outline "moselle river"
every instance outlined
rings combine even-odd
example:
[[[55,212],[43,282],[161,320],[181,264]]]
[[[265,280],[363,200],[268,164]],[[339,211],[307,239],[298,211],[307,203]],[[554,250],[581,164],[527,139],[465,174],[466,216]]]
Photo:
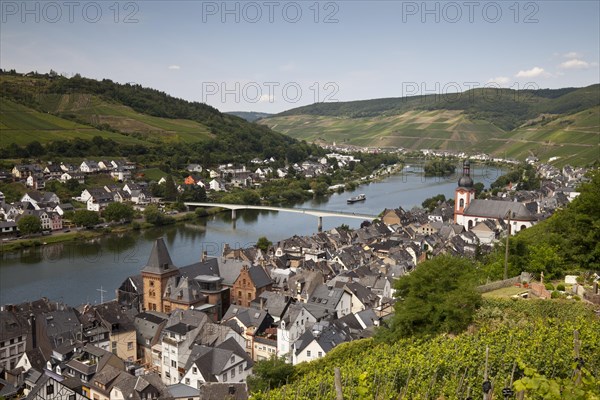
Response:
[[[233,247],[251,247],[261,235],[274,242],[296,235],[310,235],[317,232],[317,217],[293,213],[251,210],[238,210],[237,219],[233,222],[228,211],[204,219],[198,223],[172,226],[122,234],[109,235],[93,240],[43,246],[3,255],[0,262],[0,304],[13,304],[45,297],[72,305],[84,303],[99,303],[102,295],[105,301],[115,297],[115,290],[126,277],[138,273],[147,260],[154,240],[159,237],[164,237],[174,263],[181,266],[196,262],[204,250],[210,255],[219,255],[225,243]],[[376,215],[386,208],[402,207],[408,209],[421,204],[424,199],[442,193],[447,197],[453,197],[459,174],[448,178],[425,178],[422,173],[421,166],[406,166],[403,172],[389,177],[381,181],[359,186],[356,190],[333,195],[328,198],[308,201],[295,207],[360,213]],[[493,167],[480,166],[474,168],[471,174],[475,182],[483,182],[487,186],[501,174],[501,170]],[[361,220],[336,217],[323,217],[323,230],[346,224],[353,228],[359,227]],[[366,195],[366,201],[346,205],[346,199],[361,193]]]

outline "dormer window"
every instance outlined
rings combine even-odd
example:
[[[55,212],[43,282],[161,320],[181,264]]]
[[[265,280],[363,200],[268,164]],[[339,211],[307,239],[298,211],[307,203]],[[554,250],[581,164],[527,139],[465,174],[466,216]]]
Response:
[[[162,265],[163,269],[168,269],[168,263],[165,263]]]

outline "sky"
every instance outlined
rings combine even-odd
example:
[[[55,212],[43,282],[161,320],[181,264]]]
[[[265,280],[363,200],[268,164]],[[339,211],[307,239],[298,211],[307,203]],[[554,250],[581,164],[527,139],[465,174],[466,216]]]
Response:
[[[0,68],[44,73],[53,70],[66,76],[78,73],[86,77],[133,83],[158,89],[179,98],[207,103],[222,111],[254,111],[274,113],[317,102],[345,101],[435,93],[461,92],[474,87],[541,88],[581,87],[600,82],[600,1],[594,1],[300,1],[26,1],[0,1]]]

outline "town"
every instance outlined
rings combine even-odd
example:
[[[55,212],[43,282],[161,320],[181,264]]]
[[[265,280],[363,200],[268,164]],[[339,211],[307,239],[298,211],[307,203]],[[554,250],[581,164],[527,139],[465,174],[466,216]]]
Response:
[[[254,363],[276,357],[294,365],[322,358],[340,344],[368,337],[393,313],[395,280],[414,271],[422,261],[444,254],[473,258],[491,252],[496,243],[545,219],[577,197],[576,187],[586,180],[586,168],[557,168],[528,159],[542,180],[539,189],[523,190],[511,183],[496,194],[477,199],[469,160],[463,161],[453,200],[439,201],[430,209],[383,209],[378,219],[363,222],[359,229],[351,230],[343,226],[309,236],[293,236],[264,247],[232,248],[225,243],[218,258],[197,250],[197,262],[190,265],[174,265],[170,250],[162,237],[156,240],[146,262],[139,266],[139,274],[125,278],[116,290],[115,299],[97,304],[68,305],[45,298],[19,304],[4,304],[0,313],[1,335],[0,340],[0,395],[7,397],[47,398],[56,392],[73,399],[159,398],[168,399],[248,398],[247,379],[252,376]],[[69,165],[16,165],[11,174],[31,188],[18,202],[7,203],[2,199],[2,233],[5,238],[16,234],[18,221],[28,214],[40,219],[42,231],[64,231],[63,216],[74,207],[59,200],[57,194],[43,190],[48,179],[84,182],[85,176],[103,170],[122,183],[98,188],[86,187],[76,201],[89,211],[100,213],[112,202],[126,202],[139,209],[161,200],[150,193],[148,184],[128,181],[135,167],[127,162],[84,161],[77,169]],[[269,160],[255,160],[256,171],[225,165],[209,172],[210,182],[198,177],[203,167],[194,163],[187,167],[189,175],[177,190],[185,190],[184,185],[199,185],[212,191],[227,190],[235,185],[250,185],[262,175],[287,172],[269,170]],[[293,166],[307,174],[317,173],[333,157],[340,163],[361,161],[336,153],[320,162]],[[573,294],[599,304],[597,284],[591,293],[577,287]],[[550,292],[532,283],[530,296],[550,298]],[[221,187],[220,178],[230,177]]]

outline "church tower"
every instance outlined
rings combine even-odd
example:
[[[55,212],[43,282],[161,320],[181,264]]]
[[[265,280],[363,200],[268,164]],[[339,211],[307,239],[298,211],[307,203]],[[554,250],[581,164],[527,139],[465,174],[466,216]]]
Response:
[[[180,274],[177,267],[173,265],[170,255],[162,238],[160,238],[155,241],[148,261],[141,271],[143,283],[143,292],[144,310],[164,312],[163,307],[163,295],[169,278]]]
[[[471,200],[475,199],[475,191],[473,181],[470,175],[470,163],[468,159],[463,162],[463,172],[461,177],[458,182],[458,186],[455,190],[454,220],[455,223],[462,224],[462,218],[464,211],[470,204]]]

